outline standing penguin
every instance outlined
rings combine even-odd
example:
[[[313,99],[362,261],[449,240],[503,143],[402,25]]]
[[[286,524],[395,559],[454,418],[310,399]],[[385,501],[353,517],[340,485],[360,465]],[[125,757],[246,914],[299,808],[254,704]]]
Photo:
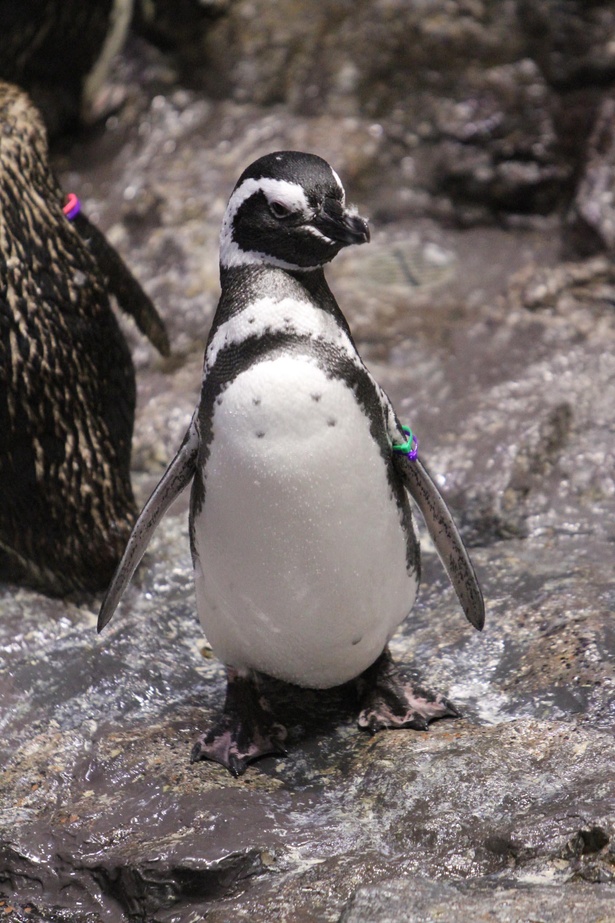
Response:
[[[99,615],[99,631],[109,622],[157,524],[177,495],[192,481],[190,531],[199,615],[211,647],[227,667],[228,687],[224,713],[219,723],[196,742],[191,759],[213,759],[239,775],[250,761],[268,753],[282,752],[283,731],[259,691],[259,673],[305,687],[328,688],[356,679],[361,697],[359,725],[373,732],[385,727],[426,728],[430,720],[457,713],[447,700],[410,685],[399,678],[386,644],[412,608],[419,583],[419,554],[407,491],[417,501],[469,621],[480,630],[484,621],[483,601],[474,570],[445,504],[417,458],[414,438],[401,428],[388,398],[360,360],[346,321],[325,280],[323,267],[345,246],[369,241],[368,222],[347,206],[341,180],[327,162],[311,154],[280,151],[258,159],[241,175],[228,204],[220,235],[221,296],[206,348],[201,400],[179,452],[140,515]]]
[[[81,214],[75,196],[64,211],[64,198],[49,168],[46,134],[39,114],[23,91],[0,80],[0,579],[26,583],[56,596],[75,590],[98,590],[108,585],[126,542],[136,513],[130,481],[130,460],[135,401],[134,371],[129,350],[109,302],[110,291],[164,355],[170,353],[166,332],[154,306],[103,235]]]

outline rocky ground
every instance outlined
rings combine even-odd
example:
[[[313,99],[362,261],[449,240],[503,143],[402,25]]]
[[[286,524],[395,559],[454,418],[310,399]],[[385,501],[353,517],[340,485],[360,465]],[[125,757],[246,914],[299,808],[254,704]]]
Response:
[[[503,21],[492,15],[493,4],[455,4],[451,40],[460,34],[488,59],[489,111],[481,122],[454,100],[445,124],[437,94],[419,96],[424,144],[402,135],[418,114],[403,112],[385,80],[371,112],[354,104],[365,90],[349,65],[340,77],[315,66],[309,83],[298,53],[285,59],[294,83],[282,88],[258,72],[258,29],[242,44],[241,22],[250,22],[250,4],[239,3],[214,28],[241,45],[244,68],[219,67],[219,87],[188,85],[176,63],[133,38],[113,74],[125,103],[96,130],[62,145],[55,160],[65,191],[75,191],[153,297],[169,328],[174,354],[164,361],[126,324],[138,373],[139,403],[134,442],[134,487],[144,501],[182,437],[198,395],[203,347],[217,298],[217,233],[227,197],[242,168],[262,152],[289,147],[317,151],[335,166],[362,213],[374,216],[371,247],[340,255],[328,275],[368,364],[420,439],[421,451],[464,530],[487,598],[487,623],[481,635],[466,623],[429,541],[423,539],[424,581],[414,613],[393,640],[393,654],[426,683],[450,694],[463,717],[436,723],[428,732],[398,731],[370,737],[357,729],[350,690],[308,694],[272,683],[271,694],[290,729],[288,758],[262,760],[237,781],[217,764],[188,764],[191,742],[222,706],[225,680],[195,617],[185,497],[170,510],[118,615],[101,637],[95,631],[98,599],[56,601],[14,586],[0,585],[0,682],[3,772],[0,782],[0,908],[7,920],[79,923],[179,923],[280,920],[284,923],[497,920],[594,923],[615,918],[614,677],[615,270],[609,257],[613,155],[607,119],[611,99],[595,90],[599,74],[580,79],[591,64],[608,74],[608,4],[588,4],[577,36],[572,19],[540,24],[540,4],[501,4]],[[595,100],[575,144],[561,144],[561,101]],[[524,29],[534,26],[535,56],[522,66],[522,38],[512,7],[525,7]],[[541,136],[533,148],[510,113],[534,100],[529,131]],[[485,86],[476,70],[454,84],[460,97]],[[507,123],[520,153],[502,164]],[[346,17],[337,32],[345,50],[357,43]],[[434,186],[436,154],[441,178],[457,166],[457,180]],[[308,88],[327,104],[305,115]],[[385,47],[393,61],[402,47],[399,38]],[[510,33],[507,53],[492,36]],[[566,35],[577,56],[561,57]],[[308,28],[289,17],[289,33]],[[215,62],[216,31],[206,38]],[[591,56],[576,37],[594,41]],[[404,156],[392,157],[395,136]],[[506,207],[523,200],[523,214]],[[476,130],[463,139],[463,122]]]

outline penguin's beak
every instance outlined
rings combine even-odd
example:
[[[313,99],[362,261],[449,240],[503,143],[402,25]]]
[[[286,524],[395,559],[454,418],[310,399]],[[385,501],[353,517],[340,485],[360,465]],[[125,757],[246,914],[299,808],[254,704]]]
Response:
[[[340,202],[333,198],[327,197],[321,209],[312,222],[313,227],[324,236],[343,246],[366,243],[370,241],[370,233],[367,220],[359,215],[351,209],[344,208]]]

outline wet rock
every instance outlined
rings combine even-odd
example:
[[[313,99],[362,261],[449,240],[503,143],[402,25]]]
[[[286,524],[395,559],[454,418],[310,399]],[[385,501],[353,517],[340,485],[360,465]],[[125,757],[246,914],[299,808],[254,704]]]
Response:
[[[237,2],[207,35],[205,45],[207,67],[202,76],[208,92],[262,105],[284,103],[294,112],[317,117],[326,113],[367,122],[376,142],[371,162],[361,169],[360,188],[377,186],[384,170],[390,198],[382,197],[387,215],[428,213],[469,223],[488,219],[495,211],[550,212],[570,177],[570,166],[560,154],[554,120],[556,100],[535,63],[527,57],[515,3],[431,3],[428,9],[423,3],[322,3],[317,9],[289,0],[281,5],[263,0],[259,3]]]
[[[556,131],[551,111],[553,102],[550,92],[535,63],[528,58],[514,63],[475,72],[464,82],[462,99],[454,100],[439,100],[436,111],[436,121],[442,138],[435,150],[435,170],[431,188],[447,192],[454,201],[482,204],[488,208],[519,213],[547,213],[556,205],[571,169],[559,155]]]
[[[185,74],[188,68],[201,65],[203,37],[213,21],[228,11],[231,0],[136,0],[131,27],[134,32],[143,36],[166,51],[176,53]]]
[[[503,435],[496,455],[487,458],[465,496],[465,507],[462,517],[470,540],[483,543],[533,530],[551,532],[550,516],[568,517],[565,510],[591,496],[595,500],[611,498],[614,486],[610,471],[609,416],[611,361],[603,352],[604,338],[612,340],[614,318],[610,306],[613,295],[612,273],[606,261],[597,259],[579,263],[563,263],[553,269],[530,264],[512,277],[508,292],[483,329],[489,340],[489,348],[502,373],[513,355],[523,356],[523,374],[502,387],[495,387],[487,398],[484,373],[478,373],[480,416]],[[451,452],[447,453],[448,483],[453,487],[457,463]],[[580,511],[574,514],[577,529],[585,529]],[[519,410],[516,424],[511,425],[514,404]],[[473,439],[471,423],[465,430],[465,440]],[[487,411],[486,401],[495,400],[492,411]]]
[[[615,911],[615,897],[611,889],[583,887],[563,890],[551,887],[495,888],[487,883],[478,889],[456,888],[442,882],[408,881],[392,881],[376,888],[361,889],[340,917],[340,923],[394,923],[402,919],[407,923],[417,923],[442,917],[451,923],[464,923],[469,919],[496,918],[504,923],[516,923],[528,919],[539,919],[545,923],[558,923],[565,919],[574,919],[582,923],[594,923],[607,918]]]
[[[587,144],[584,167],[567,220],[567,243],[569,248],[584,257],[605,251],[610,254],[615,253],[615,129],[615,97],[609,96],[600,103],[593,129]]]
[[[323,2],[316,9],[296,0],[285,0],[280,4],[267,0],[251,3],[238,0],[207,36],[206,45],[210,86],[222,96],[233,93],[238,100],[269,104],[282,101],[310,116],[326,109],[340,115],[364,115],[379,119],[404,101],[410,110],[416,106],[415,93],[429,87],[450,90],[458,76],[467,72],[468,61],[476,61],[479,66],[509,63],[521,55],[522,46],[513,3],[448,3],[438,0],[427,7],[423,3],[394,1],[374,4],[363,0],[357,3]]]
[[[615,13],[611,3],[600,0],[585,2],[579,0],[518,0],[517,6],[520,26],[527,38],[532,55],[551,84],[567,88],[592,84],[606,85],[615,78],[615,51],[611,39],[615,25]]]

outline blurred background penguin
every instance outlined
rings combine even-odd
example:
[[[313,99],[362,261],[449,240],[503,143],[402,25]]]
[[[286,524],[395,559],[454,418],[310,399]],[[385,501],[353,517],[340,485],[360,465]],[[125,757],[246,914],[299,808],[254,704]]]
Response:
[[[135,510],[129,474],[135,403],[135,376],[130,352],[110,305],[109,294],[115,295],[121,308],[131,315],[163,356],[170,353],[164,326],[151,302],[110,244],[80,211],[78,199],[71,195],[68,205],[48,165],[47,137],[41,117],[25,93],[14,85],[0,81],[0,577],[26,583],[52,594],[101,589],[108,583],[131,528]]]

